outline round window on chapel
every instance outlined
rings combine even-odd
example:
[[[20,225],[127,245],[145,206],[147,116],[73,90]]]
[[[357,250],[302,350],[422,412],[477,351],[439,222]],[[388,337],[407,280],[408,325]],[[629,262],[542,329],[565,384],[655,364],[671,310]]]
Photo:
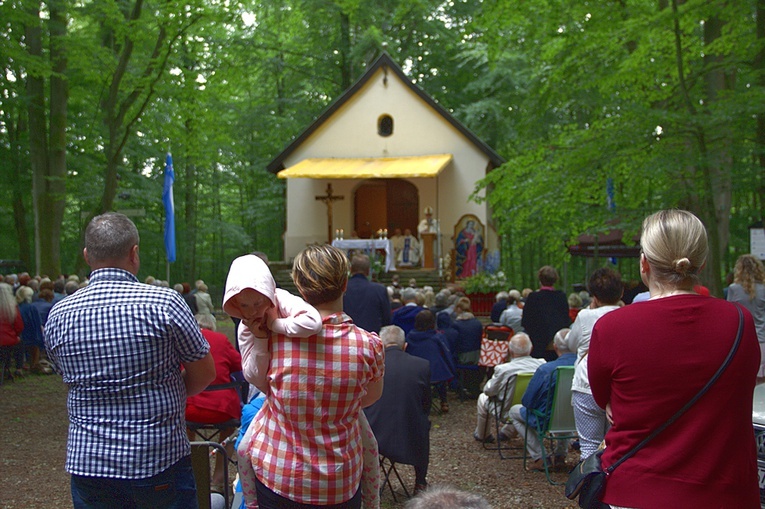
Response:
[[[380,136],[387,137],[393,134],[393,118],[389,115],[381,115],[378,120],[378,133]]]

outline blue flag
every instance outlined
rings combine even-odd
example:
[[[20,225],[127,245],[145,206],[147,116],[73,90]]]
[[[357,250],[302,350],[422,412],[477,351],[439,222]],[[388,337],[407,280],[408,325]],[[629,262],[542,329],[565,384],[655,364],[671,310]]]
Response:
[[[166,250],[167,261],[171,263],[176,261],[175,225],[174,216],[174,206],[173,193],[174,173],[172,160],[172,156],[168,153],[166,159],[166,164],[164,176],[164,185],[162,197],[166,215],[165,222],[164,242]]]
[[[613,212],[616,208],[616,204],[614,198],[614,183],[613,179],[609,177],[607,180],[607,189],[606,187],[607,195],[607,209]]]

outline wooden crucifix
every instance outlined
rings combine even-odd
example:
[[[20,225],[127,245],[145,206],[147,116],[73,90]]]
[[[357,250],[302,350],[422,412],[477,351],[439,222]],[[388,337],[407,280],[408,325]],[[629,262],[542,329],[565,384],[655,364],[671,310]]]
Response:
[[[333,218],[333,202],[339,200],[343,200],[345,196],[339,196],[333,195],[332,184],[328,182],[325,196],[316,196],[315,198],[316,200],[324,202],[327,206],[328,234],[328,243],[332,244]]]

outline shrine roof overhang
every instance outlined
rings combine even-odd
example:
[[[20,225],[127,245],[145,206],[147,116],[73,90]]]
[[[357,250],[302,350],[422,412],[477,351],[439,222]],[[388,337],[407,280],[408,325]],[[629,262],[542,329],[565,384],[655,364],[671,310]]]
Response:
[[[402,178],[434,178],[454,160],[451,154],[432,155],[389,158],[311,158],[305,159],[294,165],[277,173],[278,178],[344,179]]]

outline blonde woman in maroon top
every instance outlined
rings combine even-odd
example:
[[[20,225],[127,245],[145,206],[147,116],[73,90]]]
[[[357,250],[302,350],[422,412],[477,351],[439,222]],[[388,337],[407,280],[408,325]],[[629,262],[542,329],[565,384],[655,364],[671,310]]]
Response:
[[[679,210],[664,210],[650,216],[643,223],[640,264],[641,275],[650,292],[650,300],[615,310],[601,317],[595,325],[589,352],[589,379],[594,399],[601,408],[605,408],[613,424],[605,436],[606,448],[601,460],[604,469],[615,463],[692,399],[711,378],[723,363],[735,340],[739,319],[735,305],[724,300],[696,294],[693,289],[707,256],[707,234],[701,221],[691,213]],[[756,509],[760,508],[755,443],[751,418],[754,386],[760,360],[759,347],[751,314],[744,309],[744,327],[741,342],[729,366],[703,396],[676,421],[609,475],[603,501],[616,508],[716,508]]]

